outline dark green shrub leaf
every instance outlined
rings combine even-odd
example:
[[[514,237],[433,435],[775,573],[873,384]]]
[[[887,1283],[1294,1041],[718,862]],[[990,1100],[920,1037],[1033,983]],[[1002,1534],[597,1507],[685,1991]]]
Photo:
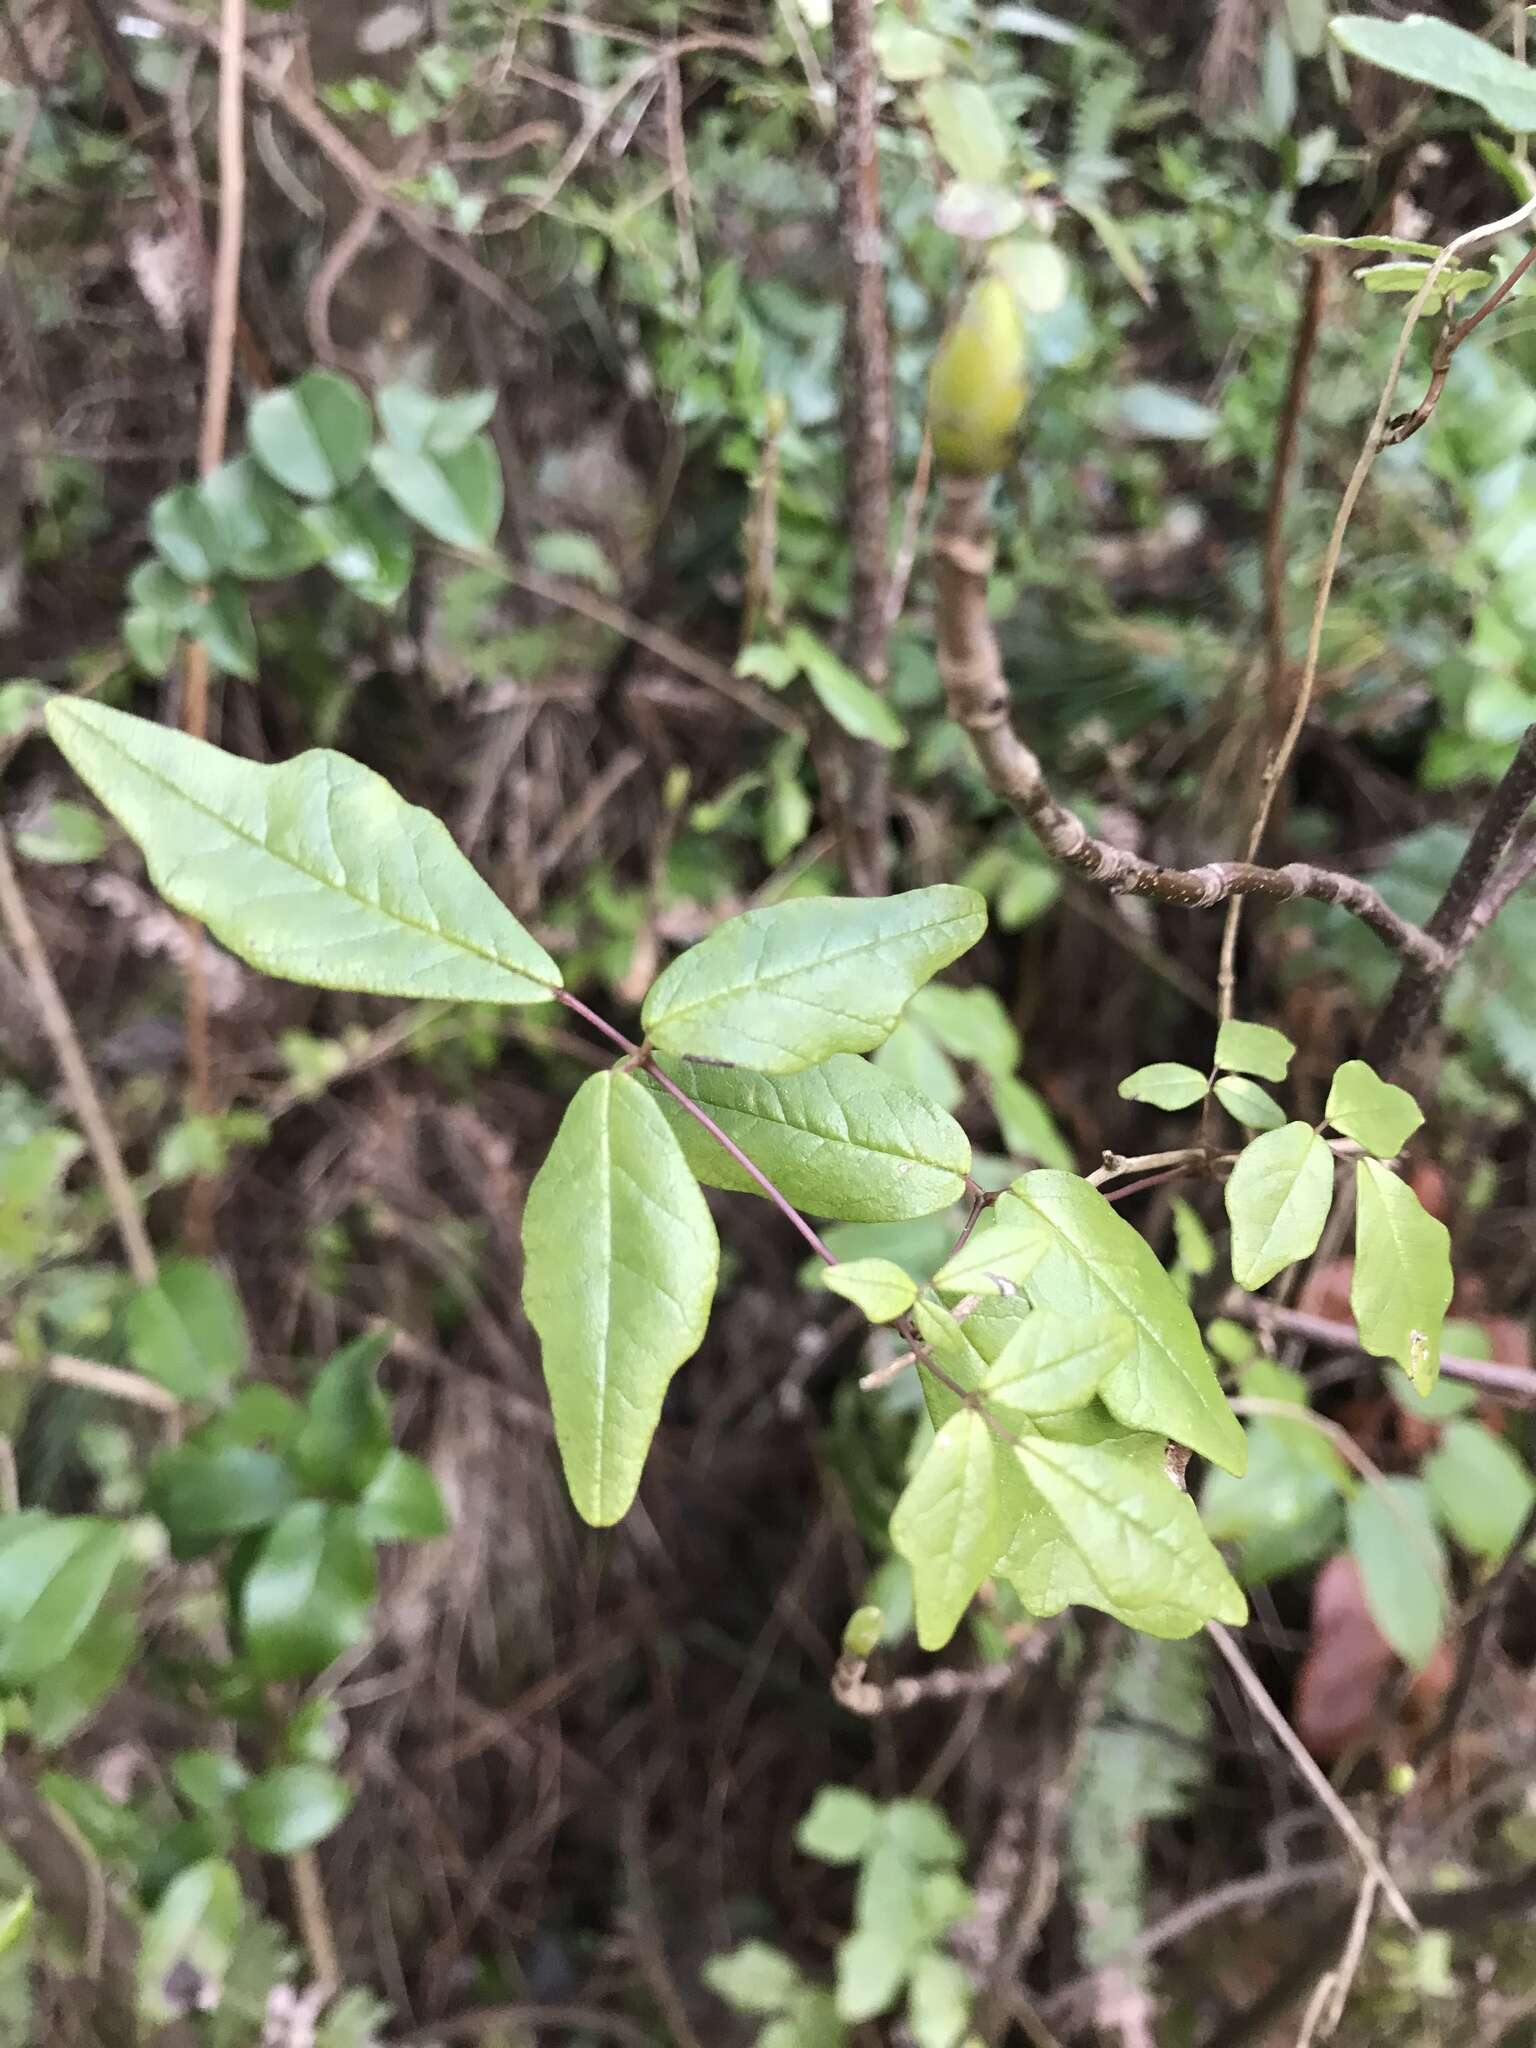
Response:
[[[244,588],[232,577],[222,576],[213,581],[207,596],[194,602],[186,622],[187,630],[202,642],[215,669],[245,680],[253,680],[257,672],[258,651],[255,630]]]
[[[29,1682],[66,1657],[84,1633],[103,1602],[124,1557],[124,1525],[83,1517],[60,1517],[27,1512],[0,1521],[0,1683],[14,1685]]]
[[[277,580],[306,571],[319,559],[319,548],[305,526],[299,507],[248,454],[222,464],[200,483],[198,492],[220,535],[227,569],[243,580]]]
[[[277,1766],[252,1779],[235,1797],[235,1812],[245,1836],[256,1849],[276,1855],[291,1856],[311,1847],[328,1835],[352,1807],[352,1791],[335,1772],[322,1766],[302,1763]]]
[[[1107,1374],[1099,1393],[1109,1411],[1130,1427],[1168,1435],[1232,1471],[1241,1473],[1245,1450],[1243,1432],[1225,1400],[1189,1307],[1147,1244],[1096,1190],[1074,1175],[1045,1168],[1021,1177],[996,1206],[999,1223],[1035,1230],[1046,1249],[1025,1279],[1025,1291],[1033,1305],[1073,1315],[1112,1309],[1131,1318],[1138,1336],[1133,1357]]]
[[[369,603],[386,610],[395,605],[408,585],[414,561],[414,550],[410,533],[397,509],[370,480],[364,480],[330,501],[306,508],[302,521],[327,569],[348,589]]]
[[[496,407],[496,393],[485,388],[444,398],[402,381],[382,388],[377,395],[378,411],[384,430],[393,446],[406,454],[452,454],[488,425]]]
[[[712,1220],[683,1154],[649,1092],[632,1074],[613,1072],[590,1076],[574,1098],[528,1195],[524,1217],[525,1307],[540,1340],[565,1475],[579,1513],[601,1527],[619,1520],[632,1502],[669,1381],[702,1340],[715,1287],[719,1248]]]
[[[198,487],[190,484],[177,487],[156,498],[149,511],[150,538],[173,573],[187,584],[197,586],[209,582],[229,565],[227,543],[217,518]]]
[[[1422,1475],[1431,1503],[1442,1524],[1474,1555],[1496,1562],[1506,1555],[1536,1498],[1536,1483],[1523,1459],[1511,1445],[1478,1421],[1454,1421],[1445,1428],[1439,1444],[1424,1464]]]
[[[1208,1091],[1208,1077],[1183,1063],[1159,1062],[1138,1069],[1121,1081],[1117,1091],[1122,1099],[1146,1103],[1170,1112],[1189,1107],[1203,1099]]]
[[[670,964],[650,990],[641,1015],[648,1036],[662,1051],[778,1073],[793,1072],[841,1053],[866,1052],[890,1035],[912,993],[976,942],[985,927],[985,901],[971,890],[943,885],[878,899],[808,898],[749,912],[730,920]]]
[[[906,730],[885,701],[813,633],[802,627],[790,626],[785,638],[785,652],[793,659],[823,707],[844,732],[890,750],[906,743]]]
[[[195,1749],[181,1752],[172,1763],[172,1777],[178,1791],[189,1804],[203,1811],[219,1812],[250,1780],[250,1773],[237,1757],[227,1752],[207,1749]]]
[[[244,1646],[250,1665],[263,1679],[280,1680],[315,1676],[366,1635],[369,1611],[377,1586],[372,1549],[360,1533],[355,1510],[312,1501],[293,1506],[265,1535],[242,1581],[239,1600]]]
[[[1425,1667],[1444,1633],[1447,1620],[1444,1559],[1440,1541],[1429,1514],[1423,1484],[1394,1476],[1381,1484],[1362,1486],[1347,1503],[1347,1521],[1350,1549],[1360,1569],[1367,1604],[1384,1637],[1402,1660],[1416,1670]]]
[[[818,1216],[850,1221],[898,1221],[932,1214],[960,1199],[971,1164],[971,1147],[962,1129],[950,1116],[860,1057],[839,1055],[792,1075],[769,1076],[680,1060],[660,1060],[665,1071],[767,1175],[793,1205]],[[655,1098],[695,1175],[709,1186],[761,1195],[760,1187],[679,1104],[659,1090]]]
[[[372,472],[399,508],[435,538],[454,547],[478,554],[491,545],[499,528],[503,504],[503,478],[494,448],[485,436],[476,436],[448,454],[408,453],[393,445],[379,444],[371,455]]]
[[[331,371],[310,371],[294,385],[264,394],[251,407],[247,424],[248,440],[257,459],[275,480],[305,499],[324,500],[354,481],[362,471],[372,439],[372,422],[367,401],[354,382]]]
[[[305,1421],[293,1448],[295,1462],[306,1483],[319,1492],[355,1496],[361,1493],[377,1472],[390,1446],[390,1406],[377,1381],[377,1369],[393,1343],[388,1330],[362,1335],[338,1351],[322,1369],[308,1396]]]
[[[147,1503],[167,1527],[174,1555],[183,1560],[202,1555],[228,1537],[245,1534],[275,1521],[297,1499],[297,1487],[289,1465],[269,1452],[235,1445],[209,1449],[190,1443],[162,1454],[151,1469],[147,1489]]]
[[[57,1748],[71,1738],[115,1690],[139,1647],[137,1599],[142,1572],[131,1559],[124,1559],[103,1602],[66,1655],[48,1666],[31,1685],[29,1699],[29,1731],[32,1741],[43,1749]]]
[[[140,1290],[127,1305],[125,1325],[129,1355],[136,1368],[183,1400],[215,1399],[245,1367],[249,1359],[249,1338],[241,1304],[229,1280],[217,1267],[200,1260],[176,1259],[163,1263],[157,1284]]]
[[[449,1522],[437,1483],[429,1469],[419,1460],[395,1449],[386,1453],[358,1502],[358,1525],[361,1533],[372,1542],[429,1540],[447,1533]]]
[[[1395,1156],[1424,1120],[1415,1100],[1404,1088],[1383,1081],[1365,1061],[1355,1060],[1342,1064],[1333,1077],[1325,1112],[1327,1122],[1383,1160]]]
[[[459,852],[441,821],[402,800],[380,776],[339,754],[319,749],[272,768],[241,759],[170,729],[94,703],[72,700],[49,706],[49,731],[72,765],[143,848],[154,883],[173,906],[203,920],[215,937],[262,971],[322,986],[424,998],[519,1003],[545,1000],[560,983],[559,971]]]
[[[1420,1393],[1427,1393],[1438,1379],[1442,1325],[1454,1289],[1446,1227],[1424,1211],[1412,1189],[1376,1159],[1357,1161],[1356,1252],[1350,1299],[1362,1346],[1373,1355],[1390,1357],[1401,1367]]]
[[[172,1879],[144,1924],[137,1963],[140,2016],[152,2027],[183,2021],[189,2009],[212,2010],[218,2005],[245,1907],[238,1875],[226,1862],[210,1859],[189,1865]]]
[[[1335,1163],[1327,1145],[1310,1125],[1295,1121],[1254,1140],[1241,1152],[1225,1187],[1224,1200],[1232,1227],[1231,1251],[1233,1278],[1250,1291],[1264,1285],[1284,1268],[1316,1250],[1332,1201]]]

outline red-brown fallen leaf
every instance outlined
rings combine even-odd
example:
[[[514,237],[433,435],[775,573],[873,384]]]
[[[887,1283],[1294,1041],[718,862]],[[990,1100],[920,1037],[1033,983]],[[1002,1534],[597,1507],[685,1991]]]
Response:
[[[1329,1558],[1319,1571],[1313,1587],[1310,1644],[1297,1680],[1293,1709],[1295,1729],[1315,1756],[1327,1764],[1358,1750],[1374,1750],[1388,1763],[1408,1758],[1436,1718],[1454,1675],[1455,1662],[1450,1643],[1444,1640],[1401,1696],[1397,1717],[1390,1723],[1383,1717],[1403,1668],[1369,1612],[1358,1566],[1349,1554]]]

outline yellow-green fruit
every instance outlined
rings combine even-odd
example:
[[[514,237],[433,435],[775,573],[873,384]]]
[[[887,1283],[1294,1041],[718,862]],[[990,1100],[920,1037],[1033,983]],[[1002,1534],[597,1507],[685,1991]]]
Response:
[[[973,286],[940,345],[930,374],[928,417],[939,467],[963,474],[986,475],[1005,465],[1028,397],[1026,332],[1011,289],[1000,277],[985,276]]]

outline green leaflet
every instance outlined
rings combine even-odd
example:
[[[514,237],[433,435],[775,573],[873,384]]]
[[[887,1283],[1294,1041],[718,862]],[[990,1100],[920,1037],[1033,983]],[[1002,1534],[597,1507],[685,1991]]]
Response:
[[[1325,1112],[1328,1122],[1378,1157],[1391,1159],[1425,1120],[1413,1097],[1405,1089],[1383,1081],[1365,1061],[1353,1060],[1342,1064],[1333,1077]]]
[[[1234,1120],[1249,1128],[1266,1131],[1277,1129],[1287,1121],[1284,1112],[1269,1093],[1257,1083],[1245,1077],[1227,1074],[1219,1077],[1214,1084],[1214,1094]]]
[[[1496,46],[1449,22],[1421,13],[1396,21],[1349,15],[1335,17],[1330,25],[1334,38],[1348,53],[1411,80],[1472,100],[1500,125],[1519,135],[1536,129],[1536,73]]]
[[[129,1355],[137,1369],[183,1400],[215,1399],[244,1368],[249,1360],[249,1338],[242,1305],[230,1281],[220,1269],[205,1261],[180,1258],[164,1261],[157,1282],[138,1291],[128,1304],[124,1318]]]
[[[980,1413],[962,1407],[942,1426],[901,1496],[889,1525],[893,1544],[912,1569],[919,1644],[930,1651],[945,1645],[1007,1540],[1008,1525],[998,1477],[996,1439]]]
[[[998,1569],[1031,1611],[1047,1616],[1076,1601],[1092,1605],[1149,1634],[1168,1637],[1188,1636],[1213,1617],[1239,1626],[1247,1617],[1244,1597],[1203,1529],[1193,1503],[1164,1473],[1162,1444],[1153,1436],[1107,1435],[1097,1442],[1028,1436],[1014,1450],[1033,1497]]]
[[[823,1286],[859,1307],[871,1322],[887,1322],[906,1314],[916,1299],[917,1285],[903,1269],[891,1261],[876,1256],[841,1262],[822,1271],[820,1276]]]
[[[246,432],[253,453],[269,475],[301,497],[321,501],[355,480],[364,466],[372,437],[372,423],[366,398],[349,378],[320,370],[309,372],[292,385],[263,394],[249,409]]]
[[[1175,1062],[1156,1062],[1136,1070],[1119,1083],[1117,1092],[1122,1099],[1146,1103],[1169,1112],[1189,1107],[1202,1100],[1208,1091],[1208,1077],[1189,1066]]]
[[[379,444],[372,451],[369,462],[374,476],[397,505],[433,536],[451,546],[479,554],[495,540],[503,509],[503,477],[494,448],[485,435],[478,435],[448,453],[409,453],[395,446]]]
[[[178,1979],[189,1976],[201,1994],[217,2005],[246,1906],[238,1874],[230,1863],[210,1859],[184,1867],[171,1879],[144,1924],[136,1963],[139,2016],[153,2028],[185,2020],[185,2005],[174,1994]]]
[[[960,1199],[971,1164],[970,1143],[955,1119],[862,1058],[842,1054],[794,1074],[771,1076],[681,1060],[660,1061],[666,1072],[769,1177],[792,1204],[817,1216],[856,1222],[900,1221],[932,1214]],[[655,1098],[695,1175],[709,1186],[761,1195],[761,1189],[674,1099],[658,1091]]]
[[[1425,1488],[1420,1481],[1391,1476],[1381,1483],[1363,1486],[1349,1499],[1346,1510],[1350,1549],[1358,1565],[1368,1605],[1380,1631],[1400,1657],[1416,1671],[1426,1666],[1445,1630],[1448,1614],[1444,1559],[1440,1541],[1429,1514]]]
[[[88,1517],[55,1517],[34,1511],[0,1519],[0,1685],[26,1684],[62,1661],[84,1634],[101,1605],[124,1558],[126,1525]]]
[[[1033,1305],[1073,1316],[1108,1309],[1128,1315],[1137,1330],[1133,1355],[1106,1376],[1099,1395],[1111,1412],[1128,1426],[1168,1435],[1237,1474],[1246,1456],[1244,1434],[1226,1402],[1188,1306],[1144,1240],[1093,1187],[1070,1173],[1044,1168],[1021,1177],[996,1205],[1000,1223],[1038,1231],[1046,1250],[1023,1284]]]
[[[1295,1051],[1294,1045],[1285,1035],[1272,1027],[1229,1018],[1219,1029],[1215,1051],[1215,1065],[1220,1069],[1254,1076],[1274,1082],[1283,1081]]]
[[[1038,1230],[995,1223],[981,1230],[935,1274],[933,1284],[940,1293],[957,1296],[972,1295],[1016,1295],[1047,1249]]]
[[[1128,1357],[1136,1345],[1136,1329],[1127,1316],[1112,1312],[1068,1316],[1047,1308],[1030,1313],[1018,1326],[989,1367],[981,1384],[990,1410],[1009,1426],[1027,1428],[1033,1419],[1081,1407],[1095,1396],[1105,1376]]]
[[[1250,1290],[1263,1286],[1285,1267],[1311,1254],[1316,1248],[1331,1205],[1334,1184],[1333,1157],[1327,1145],[1308,1124],[1293,1121],[1252,1141],[1239,1156],[1223,1194],[1232,1229],[1232,1275],[1239,1285]]]
[[[166,727],[88,701],[55,699],[47,713],[50,733],[69,761],[142,847],[155,885],[173,906],[201,919],[228,948],[265,972],[314,985],[421,998],[516,1003],[543,1001],[561,984],[559,970],[458,851],[442,822],[404,801],[381,777],[343,755],[320,749],[273,767],[242,760]]]
[[[255,1848],[271,1854],[290,1856],[309,1848],[329,1834],[351,1808],[353,1794],[344,1780],[324,1766],[309,1762],[276,1766],[254,1778],[234,1795],[234,1811],[247,1838]]]
[[[1438,1378],[1442,1324],[1454,1289],[1446,1227],[1425,1212],[1411,1188],[1375,1159],[1363,1159],[1357,1162],[1356,1253],[1350,1299],[1362,1346],[1374,1355],[1390,1357],[1403,1368],[1419,1393],[1428,1393]]]
[[[1505,1440],[1477,1421],[1450,1422],[1423,1468],[1423,1480],[1439,1521],[1473,1554],[1497,1563],[1509,1551],[1536,1498],[1536,1481],[1518,1452]]]
[[[734,917],[672,962],[651,987],[641,1017],[649,1040],[663,1052],[742,1065],[771,1075],[793,1072],[843,1053],[861,1053],[881,1043],[894,1030],[904,1004],[925,982],[974,944],[985,928],[985,900],[969,889],[944,884],[879,899],[804,898]]]
[[[528,1196],[524,1218],[525,1308],[539,1337],[565,1475],[578,1511],[591,1523],[603,1527],[623,1517],[634,1497],[668,1383],[702,1340],[716,1283],[719,1244],[707,1207],[669,1126],[645,1086],[629,1073],[610,1072],[590,1076],[572,1101]]]

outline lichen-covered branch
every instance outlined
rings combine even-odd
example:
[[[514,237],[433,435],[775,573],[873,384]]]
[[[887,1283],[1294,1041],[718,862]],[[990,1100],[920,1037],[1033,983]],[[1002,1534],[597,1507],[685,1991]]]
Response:
[[[1014,728],[1000,652],[987,608],[986,589],[992,554],[983,480],[948,479],[934,541],[938,592],[938,663],[952,717],[971,737],[990,788],[1023,815],[1051,857],[1113,893],[1135,894],[1180,908],[1203,909],[1249,894],[1280,903],[1305,899],[1335,904],[1363,921],[1405,963],[1426,974],[1440,974],[1447,963],[1443,942],[1397,914],[1367,882],[1300,861],[1270,869],[1245,860],[1213,862],[1189,869],[1169,868],[1093,836],[1079,817],[1051,793],[1039,759]]]

